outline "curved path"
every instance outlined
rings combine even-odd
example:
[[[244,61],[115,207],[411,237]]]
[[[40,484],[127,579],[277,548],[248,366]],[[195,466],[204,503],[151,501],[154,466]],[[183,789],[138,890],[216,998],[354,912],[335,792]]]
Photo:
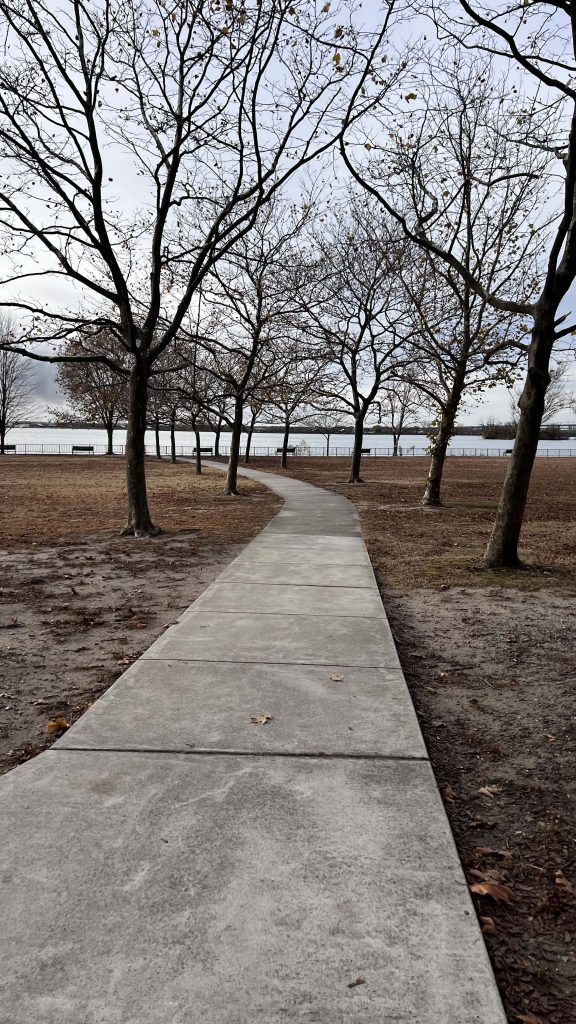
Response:
[[[490,966],[352,505],[339,496],[287,478],[249,472],[286,499],[284,509],[199,598],[53,748],[0,779],[0,1024],[506,1024]]]

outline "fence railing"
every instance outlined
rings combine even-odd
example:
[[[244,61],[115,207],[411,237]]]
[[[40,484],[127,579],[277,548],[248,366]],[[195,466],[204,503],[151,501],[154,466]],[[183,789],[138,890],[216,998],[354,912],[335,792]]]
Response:
[[[73,453],[74,444],[42,444],[25,443],[6,446],[6,455],[60,455],[91,456],[85,450]],[[296,446],[294,454],[298,457],[325,457],[327,454],[332,457],[352,457],[352,447],[330,446],[329,451],[324,447]],[[488,448],[478,447],[472,448],[451,447],[448,451],[449,457],[508,457],[512,449]],[[576,448],[547,448],[537,451],[537,457],[576,457]],[[428,457],[430,453],[428,448],[412,446],[400,446],[397,453],[398,457]],[[253,457],[280,457],[276,446],[256,446],[250,450]],[[394,455],[393,447],[370,449],[370,453],[362,458],[389,457]],[[195,454],[193,446],[176,446],[176,455],[180,458],[193,458]],[[93,444],[82,448],[90,447],[94,455],[106,455],[108,450],[106,445]],[[125,445],[114,445],[112,454],[122,457],[125,453]],[[170,458],[171,450],[169,446],[164,445],[159,448],[163,458]],[[229,446],[221,445],[219,453],[221,457],[227,458],[231,452]],[[146,453],[150,458],[156,455],[156,446],[146,446]],[[210,457],[203,454],[203,458]]]

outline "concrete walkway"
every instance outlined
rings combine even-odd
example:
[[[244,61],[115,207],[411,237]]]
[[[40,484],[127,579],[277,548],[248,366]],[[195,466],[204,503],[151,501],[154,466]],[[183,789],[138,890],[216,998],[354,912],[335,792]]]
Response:
[[[53,748],[0,779],[0,1024],[506,1024],[492,972],[399,663],[353,506],[344,499],[297,481],[251,472],[285,499],[284,510]]]

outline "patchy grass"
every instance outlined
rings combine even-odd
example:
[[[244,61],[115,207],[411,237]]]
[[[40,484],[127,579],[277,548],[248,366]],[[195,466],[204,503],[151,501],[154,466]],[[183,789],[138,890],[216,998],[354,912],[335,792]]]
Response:
[[[282,503],[261,485],[242,480],[240,498],[223,496],[224,474],[212,470],[198,478],[189,464],[148,463],[149,492],[153,516],[164,531],[157,539],[139,540],[118,536],[125,514],[123,461],[109,458],[7,456],[0,460],[0,657],[2,665],[0,728],[0,771],[10,769],[50,745],[62,730],[48,724],[60,721],[64,727],[77,719],[204,589],[242,548],[269,520]]]

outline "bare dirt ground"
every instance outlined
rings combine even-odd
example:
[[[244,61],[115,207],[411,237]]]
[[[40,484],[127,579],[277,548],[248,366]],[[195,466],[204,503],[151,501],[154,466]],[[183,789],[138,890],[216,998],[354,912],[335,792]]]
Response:
[[[152,516],[165,532],[150,541],[118,536],[125,517],[123,461],[111,458],[7,456],[0,459],[0,772],[6,771],[47,747],[162,633],[276,512],[282,503],[266,489],[250,481],[242,481],[240,498],[222,496],[223,474],[210,470],[198,478],[189,464],[148,463],[148,477]]]
[[[536,571],[485,573],[476,569],[490,530],[507,460],[451,458],[446,469],[445,508],[428,512],[419,506],[427,470],[427,460],[412,458],[365,460],[365,485],[347,486],[348,459],[306,459],[291,460],[288,474],[337,490],[358,504],[363,529],[438,782],[474,898],[510,1022],[525,1024],[574,1024],[576,1020],[576,463],[567,459],[537,460],[523,540],[522,556]],[[278,471],[277,460],[259,459],[258,468]]]

